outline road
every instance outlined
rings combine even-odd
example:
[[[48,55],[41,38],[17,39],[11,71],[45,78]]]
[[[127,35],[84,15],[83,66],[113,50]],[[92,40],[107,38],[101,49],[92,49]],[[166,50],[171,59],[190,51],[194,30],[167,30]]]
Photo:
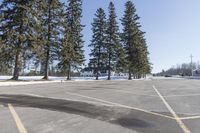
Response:
[[[0,87],[0,133],[72,133],[132,133],[199,133],[200,129],[200,80],[166,79],[161,79],[159,80],[117,81],[81,81],[57,83],[41,84],[14,86],[5,86]]]

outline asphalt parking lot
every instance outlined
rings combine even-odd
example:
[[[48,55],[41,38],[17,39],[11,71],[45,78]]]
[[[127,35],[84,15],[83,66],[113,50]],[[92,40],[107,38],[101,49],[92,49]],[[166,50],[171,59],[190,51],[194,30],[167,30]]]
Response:
[[[13,86],[8,86],[0,87],[0,133],[81,133],[160,133],[199,133],[200,129],[200,80],[168,80],[164,79],[162,80],[120,81],[80,81],[31,85]]]

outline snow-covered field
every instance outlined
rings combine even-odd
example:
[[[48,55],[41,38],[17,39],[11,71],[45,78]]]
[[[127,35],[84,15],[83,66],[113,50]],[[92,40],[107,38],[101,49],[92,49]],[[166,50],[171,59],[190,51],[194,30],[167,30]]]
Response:
[[[42,76],[20,76],[19,79],[21,81],[42,81],[40,80],[44,77]],[[71,77],[72,81],[82,81],[95,80],[95,77],[72,77],[72,79]],[[49,76],[49,81],[62,81],[66,80],[66,77],[59,77]],[[125,80],[129,77],[117,76],[112,76],[111,79],[114,80]],[[0,76],[0,81],[5,81],[11,79],[12,76]],[[99,77],[99,80],[105,80],[108,78],[106,77]]]
[[[42,79],[42,76],[21,76],[19,77],[19,81],[9,81],[9,78],[10,80],[12,76],[0,76],[0,86],[7,86],[20,85],[37,84],[45,83],[60,82],[64,82],[66,81],[66,77],[56,77],[50,76],[48,81],[44,81],[40,79]],[[67,82],[82,81],[96,81],[95,78],[96,77],[72,77],[71,81],[67,81]],[[111,80],[126,80],[129,78],[125,76],[113,76],[112,75]],[[99,77],[99,80],[102,81],[107,80],[107,77]],[[149,78],[145,78],[147,79],[135,79],[138,80],[149,80]]]
[[[0,86],[7,86],[20,85],[37,84],[41,84],[57,82],[64,82],[66,81],[66,77],[56,77],[50,76],[48,81],[41,80],[43,76],[21,76],[19,77],[19,81],[10,81],[9,78],[10,80],[12,76],[0,76]],[[169,78],[163,77],[156,77],[148,76],[147,78],[143,79],[133,79],[136,80],[147,80],[156,79],[160,80],[171,79],[200,79],[200,77],[168,77]],[[96,77],[72,77],[71,81],[67,81],[67,82],[82,81],[96,81],[95,78]],[[126,80],[129,78],[125,76],[113,76],[112,75],[111,80],[122,80],[120,81]],[[107,80],[107,77],[99,77],[99,81],[102,81]]]

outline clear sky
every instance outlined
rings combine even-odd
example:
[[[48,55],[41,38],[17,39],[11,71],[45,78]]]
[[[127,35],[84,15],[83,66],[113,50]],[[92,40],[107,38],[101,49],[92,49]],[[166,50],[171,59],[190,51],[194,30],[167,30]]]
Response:
[[[193,54],[194,58],[193,59],[195,62],[200,61],[200,4],[200,0],[132,0],[135,4],[137,11],[138,15],[141,17],[140,21],[142,25],[142,30],[146,32],[146,37],[149,48],[150,56],[150,60],[153,64],[153,72],[158,72],[163,69],[167,69],[174,65],[183,63],[190,62],[190,54]],[[90,51],[87,46],[90,42],[92,33],[91,32],[91,23],[97,8],[102,7],[107,11],[108,3],[109,5],[110,0],[84,0],[83,5],[83,22],[86,26],[84,30],[85,50],[86,57],[89,58],[88,54]],[[117,13],[119,20],[123,15],[124,9],[125,9],[124,5],[127,0],[113,0],[115,4]]]
[[[193,54],[195,62],[200,61],[200,4],[200,0],[133,0],[136,6],[138,15],[141,17],[140,21],[142,25],[142,30],[146,32],[146,37],[149,48],[150,56],[150,60],[153,64],[153,72],[158,72],[164,69],[168,69],[173,65],[180,64],[186,62],[190,62],[189,54]],[[90,42],[92,34],[91,29],[91,24],[95,13],[97,9],[101,7],[107,11],[108,5],[111,0],[83,0],[83,19],[82,23],[86,26],[83,31],[85,43],[85,51],[86,59],[90,59],[88,55],[90,52],[89,48],[87,47]],[[127,0],[113,0],[115,4],[118,17],[118,21],[123,15],[124,9],[124,5]],[[68,0],[62,0],[64,2]]]

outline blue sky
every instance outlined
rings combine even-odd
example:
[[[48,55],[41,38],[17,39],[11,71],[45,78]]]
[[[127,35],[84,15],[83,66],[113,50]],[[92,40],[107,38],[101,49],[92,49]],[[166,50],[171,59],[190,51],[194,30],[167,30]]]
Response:
[[[198,0],[133,0],[137,9],[137,14],[141,17],[140,21],[142,25],[142,30],[146,32],[146,37],[149,49],[150,55],[150,60],[153,64],[153,72],[158,72],[163,69],[167,69],[174,65],[183,63],[190,62],[189,54],[193,54],[194,58],[193,59],[195,62],[200,61],[200,8],[199,9],[200,1]],[[84,30],[85,50],[86,57],[89,58],[88,54],[90,51],[87,46],[90,42],[92,33],[91,32],[91,23],[97,8],[102,7],[107,11],[108,3],[109,5],[110,0],[84,0],[83,5],[83,22],[86,26]],[[117,13],[119,20],[123,15],[124,9],[125,9],[124,5],[127,0],[113,0],[115,4]]]
[[[195,62],[200,61],[200,10],[199,6],[200,4],[200,0],[133,0],[136,6],[138,15],[141,17],[140,21],[142,25],[142,30],[146,32],[146,37],[149,49],[150,55],[150,60],[153,64],[153,72],[158,72],[164,69],[168,69],[173,65],[180,64],[184,62],[190,62],[189,54],[193,54]],[[95,13],[97,9],[101,7],[107,11],[108,5],[111,0],[83,0],[83,16],[82,23],[86,26],[83,31],[85,43],[85,51],[86,59],[90,59],[89,58],[90,49],[87,47],[90,42],[92,34],[91,29],[91,24]],[[123,15],[124,9],[124,5],[127,0],[113,0],[115,4],[118,17],[118,21]],[[64,2],[68,0],[62,0]]]

